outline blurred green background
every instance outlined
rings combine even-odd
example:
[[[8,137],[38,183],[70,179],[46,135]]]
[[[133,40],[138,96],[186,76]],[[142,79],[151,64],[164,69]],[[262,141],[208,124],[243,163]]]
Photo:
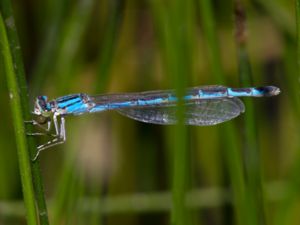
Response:
[[[180,94],[184,87],[217,84],[235,87],[273,85],[280,87],[282,91],[279,97],[245,100],[246,112],[238,118],[220,125],[209,127],[161,126],[141,123],[123,117],[115,112],[110,112],[67,118],[67,143],[40,153],[41,170],[50,224],[245,224],[270,224],[287,225],[300,224],[300,181],[299,72],[297,67],[295,2],[282,0],[248,0],[241,3],[246,15],[246,37],[242,41],[236,33],[241,29],[235,22],[240,20],[243,26],[243,14],[236,11],[236,2],[228,1],[116,0],[97,1],[93,0],[13,0],[12,4],[23,57],[31,105],[36,95],[47,95],[50,99],[77,92],[92,94],[140,91],[175,88]],[[22,201],[22,192],[13,127],[5,74],[1,70],[0,77],[1,123],[0,130],[0,224],[26,224],[25,211]],[[38,144],[46,140],[37,137]]]

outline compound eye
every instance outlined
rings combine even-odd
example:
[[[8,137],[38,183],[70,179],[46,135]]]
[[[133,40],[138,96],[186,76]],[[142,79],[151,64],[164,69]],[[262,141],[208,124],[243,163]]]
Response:
[[[50,111],[48,102],[47,101],[47,97],[45,96],[38,96],[36,99],[34,110],[34,113],[37,115],[44,115],[44,114],[49,112]]]
[[[42,111],[49,111],[48,107],[47,96],[39,96],[37,97],[38,101],[38,104]]]
[[[38,96],[37,98],[40,104],[41,103],[46,103],[47,101],[47,96]]]

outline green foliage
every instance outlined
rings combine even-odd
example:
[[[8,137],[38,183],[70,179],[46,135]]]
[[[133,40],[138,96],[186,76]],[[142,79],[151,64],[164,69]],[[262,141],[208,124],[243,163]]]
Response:
[[[26,216],[28,224],[37,224],[36,211],[41,224],[48,224],[48,207],[50,224],[237,224],[269,224],[288,225],[299,224],[299,173],[300,169],[299,138],[299,64],[299,1],[268,0],[238,1],[201,1],[159,0],[135,1],[110,0],[106,1],[83,0],[73,1],[67,0],[23,1],[14,1],[15,28],[13,34],[4,26],[11,22],[7,18],[10,1],[4,0],[0,4],[0,11],[4,21],[0,20],[1,67],[0,72],[1,80],[9,80],[8,85],[0,84],[1,116],[0,137],[0,223],[8,224],[19,223]],[[31,119],[28,103],[28,93],[32,104],[36,95],[48,95],[50,99],[63,95],[80,92],[92,94],[139,91],[174,88],[179,96],[183,95],[186,87],[211,84],[234,86],[252,86],[275,85],[281,87],[282,95],[273,98],[257,99],[242,99],[246,107],[245,113],[236,119],[214,127],[191,127],[183,125],[184,105],[180,101],[178,111],[179,123],[175,126],[161,126],[141,123],[124,118],[114,112],[67,118],[67,142],[41,153],[39,161],[29,164],[37,144],[48,140],[43,137],[26,137],[23,121]],[[21,181],[17,179],[19,175],[17,162],[19,162]],[[26,131],[31,133],[32,126],[27,126]],[[9,99],[10,93],[19,98]],[[26,69],[26,83],[23,63]],[[42,182],[46,188],[44,194]],[[20,39],[19,45],[16,28]],[[9,18],[13,18],[11,10]]]

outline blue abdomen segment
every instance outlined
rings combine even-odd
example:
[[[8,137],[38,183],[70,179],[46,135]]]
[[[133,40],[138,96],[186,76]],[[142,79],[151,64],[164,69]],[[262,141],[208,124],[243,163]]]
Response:
[[[231,97],[268,97],[276,95],[280,93],[280,92],[279,88],[272,86],[263,86],[265,87],[260,87],[242,88],[227,88],[228,90],[228,96]]]
[[[94,108],[91,108],[89,112],[97,112],[105,110],[111,110],[132,107],[166,106],[174,105],[178,100],[173,90],[168,90],[164,91],[155,91],[135,93],[114,94],[108,95],[102,95],[98,96],[90,97],[95,104]],[[187,89],[186,94],[183,98],[184,101],[189,102],[197,101],[201,100],[218,99],[226,98],[243,97],[260,97],[277,95],[279,92],[279,88],[271,86],[260,87],[238,88],[229,88],[222,86],[205,86],[203,87],[198,87]]]
[[[69,95],[61,97],[57,99],[56,100],[57,108],[61,113],[62,114],[70,114],[79,115],[83,113],[89,112],[90,108],[92,108],[94,105],[90,100],[88,95],[84,94],[71,94],[73,95]]]
[[[176,105],[178,99],[173,90],[167,90],[165,91],[155,91],[135,93],[113,94],[94,96],[89,96],[85,94],[76,94],[60,97],[52,102],[55,102],[60,114],[64,115],[68,114],[79,115],[83,113],[88,113],[99,112],[107,110],[111,110],[124,109],[132,107],[150,107],[154,106],[159,107],[167,107]],[[188,104],[197,104],[198,101],[208,101],[216,99],[222,99],[240,97],[261,97],[277,95],[280,91],[279,88],[271,86],[243,88],[229,88],[221,86],[206,86],[202,87],[198,87],[187,89],[186,94],[182,99]]]
[[[208,86],[206,87],[200,87],[191,89],[187,92],[191,94],[187,96],[184,98],[188,97],[195,100],[200,99],[213,99],[222,98],[241,97],[264,97],[273,96],[279,94],[280,91],[279,88],[272,86],[259,87],[239,88],[231,88],[220,86]]]

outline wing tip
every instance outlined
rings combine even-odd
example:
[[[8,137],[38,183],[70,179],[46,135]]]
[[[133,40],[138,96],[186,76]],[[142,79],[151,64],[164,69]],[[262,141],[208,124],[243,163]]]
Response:
[[[239,111],[241,112],[236,116],[240,115],[240,113],[243,113],[245,112],[245,106],[243,102],[243,101],[238,98],[233,98],[234,102],[239,108]]]

